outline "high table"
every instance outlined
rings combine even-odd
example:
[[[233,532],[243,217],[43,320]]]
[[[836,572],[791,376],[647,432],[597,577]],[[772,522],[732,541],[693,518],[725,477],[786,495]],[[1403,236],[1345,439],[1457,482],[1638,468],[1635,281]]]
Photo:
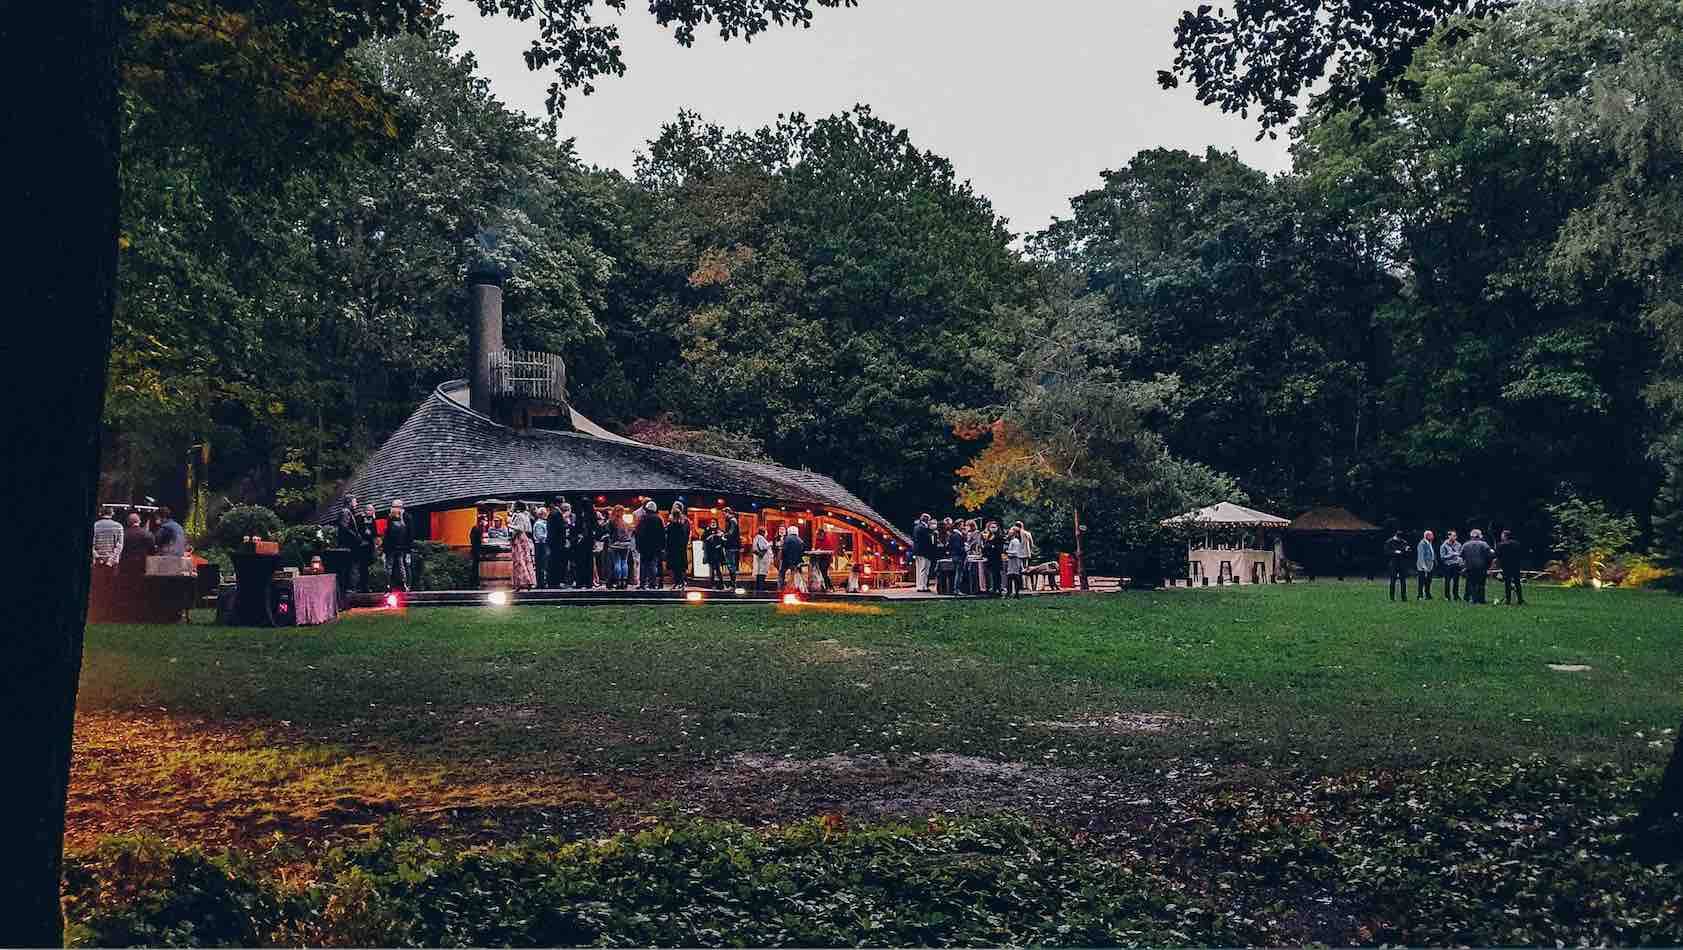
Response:
[[[337,618],[339,607],[337,577],[330,573],[312,575],[300,575],[285,581],[277,581],[276,584],[288,584],[291,588],[292,623],[299,626],[324,624]]]
[[[235,570],[237,588],[233,617],[236,624],[246,626],[276,626],[272,611],[272,590],[274,573],[280,562],[280,556],[275,554],[235,553],[232,558]]]

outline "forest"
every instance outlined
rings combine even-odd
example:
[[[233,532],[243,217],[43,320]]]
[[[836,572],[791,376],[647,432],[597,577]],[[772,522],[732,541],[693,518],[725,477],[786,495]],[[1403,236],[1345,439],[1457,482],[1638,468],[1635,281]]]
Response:
[[[951,165],[867,104],[823,118],[792,110],[761,129],[728,129],[685,111],[651,134],[630,175],[583,165],[554,124],[501,105],[442,18],[417,34],[355,45],[328,70],[299,70],[301,32],[167,3],[135,15],[124,38],[118,306],[110,355],[101,499],[187,502],[188,457],[205,458],[198,520],[229,504],[264,503],[294,520],[309,518],[430,389],[466,365],[463,273],[487,245],[508,264],[508,345],[563,353],[575,406],[606,426],[660,444],[825,471],[896,521],[972,507],[1027,517],[1053,545],[1068,539],[1071,511],[1081,511],[1091,557],[1111,564],[1161,517],[1226,496],[1286,515],[1333,503],[1382,525],[1514,527],[1538,546],[1561,542],[1562,511],[1587,512],[1631,550],[1683,554],[1683,376],[1683,25],[1665,0],[1524,4],[1499,19],[1458,23],[1416,52],[1382,113],[1337,100],[1311,101],[1290,127],[1292,170],[1268,176],[1228,153],[1146,150],[1094,181],[1072,182],[1068,213],[1040,232],[1019,234]]]

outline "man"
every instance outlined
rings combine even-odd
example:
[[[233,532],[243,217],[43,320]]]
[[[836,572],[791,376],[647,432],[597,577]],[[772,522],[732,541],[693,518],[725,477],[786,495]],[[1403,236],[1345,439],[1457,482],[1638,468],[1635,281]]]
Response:
[[[161,556],[182,557],[186,555],[186,537],[183,527],[174,520],[171,509],[167,506],[160,506],[157,513],[160,522],[156,537],[156,553]]]
[[[945,555],[951,566],[951,580],[949,581],[947,593],[954,595],[966,593],[965,572],[967,565],[967,542],[964,525],[958,522],[948,533]]]
[[[115,574],[121,558],[124,539],[123,526],[106,514],[102,512],[93,527],[92,551],[92,564],[99,572],[109,576]]]
[[[1483,539],[1482,532],[1478,529],[1472,529],[1469,535],[1469,540],[1463,545],[1461,550],[1466,580],[1466,602],[1473,604],[1486,604],[1485,598],[1487,576],[1494,553],[1492,549]]]
[[[153,535],[143,526],[140,514],[132,511],[128,516],[119,559],[118,573],[126,577],[145,576],[146,558],[153,553],[155,542]]]
[[[1428,600],[1432,599],[1432,579],[1436,571],[1437,555],[1433,532],[1428,530],[1423,533],[1422,539],[1417,546],[1416,555],[1417,588],[1416,600],[1424,599]]]
[[[724,507],[722,534],[724,566],[732,589],[737,585],[741,547],[740,522],[732,507]]]
[[[365,504],[356,523],[359,540],[353,560],[357,568],[357,576],[354,580],[354,589],[363,593],[369,593],[371,585],[371,570],[378,542],[378,528],[376,511],[372,504]]]
[[[1503,529],[1495,549],[1495,555],[1500,566],[1504,583],[1504,603],[1523,607],[1522,570],[1526,552],[1523,545],[1512,536],[1511,530]]]
[[[357,553],[361,538],[357,523],[357,499],[352,496],[342,497],[335,523],[335,547],[343,549],[348,552],[344,560],[339,563],[337,578],[338,589],[341,599],[353,589],[354,576]]]
[[[484,536],[489,526],[488,518],[482,513],[477,515],[475,523],[469,534],[471,577],[474,589],[478,589],[481,572],[480,568],[483,557]]]
[[[1386,542],[1385,551],[1389,566],[1389,592],[1391,601],[1396,601],[1399,586],[1401,590],[1403,603],[1408,601],[1406,573],[1408,560],[1412,548],[1402,535],[1401,530],[1397,528]]]
[[[536,586],[539,590],[549,588],[551,581],[550,573],[551,551],[549,536],[548,510],[540,505],[533,514],[531,535],[533,546],[534,570]]]
[[[665,544],[665,526],[660,517],[656,503],[650,499],[644,506],[637,519],[634,530],[634,542],[639,557],[638,578],[640,589],[660,589],[661,558]]]
[[[987,590],[990,596],[999,597],[1003,594],[1003,576],[1005,539],[999,521],[989,520],[983,536],[983,548]]]
[[[916,582],[914,587],[921,592],[929,592],[930,574],[936,555],[934,532],[931,515],[923,512],[913,526],[913,550]]]
[[[413,531],[406,517],[401,499],[392,502],[382,545],[389,579],[389,586],[392,591],[408,592],[410,580],[410,556],[413,546]]]
[[[579,523],[588,530],[580,534],[577,540],[580,546],[576,548],[575,581],[582,588],[605,587],[611,577],[610,562],[611,557],[608,547],[610,531],[609,514],[607,510],[597,510],[585,503],[578,510]],[[595,581],[592,585],[593,570]]]
[[[560,498],[555,498],[547,510],[546,524],[548,563],[545,573],[549,586],[559,588],[567,586],[571,576],[572,558],[572,534],[577,529],[569,505]]]
[[[801,578],[801,563],[807,547],[794,525],[787,528],[781,547],[781,561],[779,569],[779,589],[788,590],[787,577],[792,570],[799,585]]]

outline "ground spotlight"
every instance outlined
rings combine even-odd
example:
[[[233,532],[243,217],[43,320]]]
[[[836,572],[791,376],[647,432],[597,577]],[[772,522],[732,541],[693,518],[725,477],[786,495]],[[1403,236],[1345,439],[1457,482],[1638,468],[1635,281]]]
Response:
[[[396,608],[401,606],[401,598],[397,592],[389,592],[384,599],[384,606],[388,608]]]
[[[494,606],[506,606],[509,602],[509,594],[505,591],[498,590],[490,592],[487,597],[488,603]]]
[[[787,606],[796,606],[802,603],[800,597],[795,593],[785,593],[782,598],[782,603]]]
[[[699,591],[690,591],[686,593],[685,598],[689,603],[698,604],[703,601],[703,594]]]
[[[734,594],[737,596],[743,596],[747,593],[745,589],[741,587],[734,588]]]

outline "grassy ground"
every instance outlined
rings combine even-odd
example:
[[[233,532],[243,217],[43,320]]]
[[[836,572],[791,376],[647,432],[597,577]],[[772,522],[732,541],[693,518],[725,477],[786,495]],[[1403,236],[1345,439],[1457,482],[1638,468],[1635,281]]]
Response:
[[[312,801],[329,785],[351,800],[419,780],[425,797],[486,783],[541,787],[565,802],[669,798],[704,812],[748,819],[836,811],[990,810],[1026,804],[1038,776],[1075,791],[1084,775],[1134,793],[1196,781],[1264,780],[1364,766],[1415,766],[1444,757],[1497,761],[1538,753],[1568,761],[1656,762],[1683,708],[1683,601],[1660,593],[1536,590],[1527,609],[1391,602],[1367,584],[1320,585],[1051,598],[1015,603],[937,603],[836,610],[741,607],[442,609],[352,615],[327,628],[263,631],[207,625],[91,628],[84,671],[82,788],[118,771],[143,787],[182,770],[205,775],[194,788],[302,787]],[[486,802],[510,799],[509,787],[482,788]],[[1587,664],[1585,672],[1555,672],[1548,664]],[[141,762],[136,751],[153,743],[164,748]]]
[[[880,606],[442,609],[354,614],[329,627],[266,631],[210,626],[94,626],[88,633],[70,814],[74,919],[86,943],[198,941],[217,912],[249,925],[253,900],[269,909],[267,929],[225,931],[232,943],[817,942],[1525,943],[1683,939],[1683,870],[1631,863],[1615,825],[1647,795],[1683,708],[1683,599],[1648,592],[1535,590],[1526,609],[1390,602],[1375,585],[1319,585]],[[760,888],[791,916],[840,913],[827,930],[760,930],[757,916],[735,917],[742,887]],[[1038,860],[1067,849],[1070,873],[1037,897],[1024,896]],[[183,855],[194,846],[235,846],[269,856],[254,866]],[[624,855],[646,862],[680,839],[665,879],[616,867]],[[800,843],[702,824],[691,818],[792,828]],[[585,898],[607,917],[559,920],[541,906]],[[167,844],[97,844],[111,835],[161,835]],[[452,922],[497,921],[492,930],[452,930]],[[820,865],[828,869],[791,892],[789,881]],[[372,842],[394,818],[410,830]],[[469,902],[436,921],[427,907]],[[1137,887],[1145,905],[1111,893]]]

